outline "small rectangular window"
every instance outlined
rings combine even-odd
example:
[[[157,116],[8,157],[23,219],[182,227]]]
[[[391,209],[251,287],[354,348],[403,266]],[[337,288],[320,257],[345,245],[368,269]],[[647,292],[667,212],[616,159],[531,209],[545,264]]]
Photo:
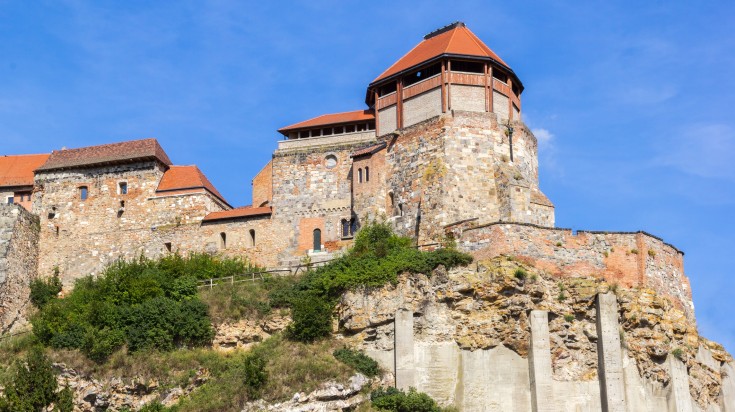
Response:
[[[7,199],[7,203],[10,204],[14,204],[14,197],[8,197]]]
[[[345,126],[345,133],[351,133],[355,132],[355,125],[349,125]]]
[[[86,186],[82,186],[79,188],[80,200],[86,200],[88,197],[88,189]]]
[[[126,182],[120,182],[119,185],[119,193],[124,195],[128,193],[128,187]]]

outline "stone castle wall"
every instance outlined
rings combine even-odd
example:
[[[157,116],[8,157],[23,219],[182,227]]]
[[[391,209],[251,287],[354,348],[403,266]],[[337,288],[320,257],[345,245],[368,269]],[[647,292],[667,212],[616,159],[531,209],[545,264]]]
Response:
[[[39,229],[39,219],[18,205],[0,204],[0,334],[11,332],[24,326],[26,312],[29,308],[29,286],[31,281],[36,278],[38,259]]]
[[[252,207],[260,207],[271,202],[273,193],[272,174],[272,161],[269,161],[257,175],[252,179]]]
[[[575,234],[571,229],[549,228],[530,225],[507,223],[496,223],[485,226],[471,227],[462,230],[453,229],[460,249],[470,252],[478,259],[487,259],[501,255],[511,255],[534,262],[535,266],[557,276],[584,276],[595,277],[627,287],[647,287],[672,300],[690,321],[694,322],[694,309],[689,281],[684,272],[683,253],[660,239],[643,232],[629,233],[579,231]]]
[[[376,153],[359,157],[353,160],[352,193],[353,191],[352,207],[353,215],[357,219],[360,226],[372,220],[393,216],[394,212],[391,207],[387,192],[386,180],[388,177],[388,170],[386,167],[386,155],[385,150],[381,150]],[[366,169],[369,169],[369,181],[364,178],[362,182],[359,181],[359,170],[363,170],[364,175]]]
[[[110,263],[118,259],[132,259],[141,255],[155,257],[167,252],[166,246],[158,234],[159,229],[196,224],[210,212],[223,210],[222,204],[204,190],[169,192],[157,195],[156,189],[164,171],[163,166],[154,162],[147,162],[128,165],[102,167],[55,172],[44,172],[36,175],[36,191],[34,201],[34,212],[39,215],[41,224],[38,274],[42,277],[49,276],[57,267],[65,286],[71,285],[74,279],[99,272]],[[127,182],[128,194],[119,194],[119,182]],[[80,186],[88,187],[88,196],[85,201],[80,198]]]

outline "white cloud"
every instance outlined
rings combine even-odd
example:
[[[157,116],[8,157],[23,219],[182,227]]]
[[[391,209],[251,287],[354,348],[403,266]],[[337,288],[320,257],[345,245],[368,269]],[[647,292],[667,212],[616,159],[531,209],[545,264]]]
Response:
[[[538,143],[538,151],[539,165],[555,175],[563,175],[563,171],[561,166],[557,160],[557,152],[555,136],[552,132],[545,128],[533,128],[532,133],[536,136]]]
[[[708,178],[718,178],[735,180],[735,135],[735,131],[731,126],[722,124],[709,124],[690,127],[682,134],[674,137],[670,140],[662,142],[659,156],[654,160],[654,164],[668,166],[691,175]]]
[[[554,136],[550,131],[544,128],[537,128],[532,130],[532,132],[536,137],[540,145],[548,145],[552,143]]]

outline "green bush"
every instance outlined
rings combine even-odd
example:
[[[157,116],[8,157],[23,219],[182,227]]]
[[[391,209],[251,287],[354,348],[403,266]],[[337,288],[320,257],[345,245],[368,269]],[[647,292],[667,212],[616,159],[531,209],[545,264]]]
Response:
[[[368,377],[372,377],[376,376],[381,372],[378,363],[373,359],[364,354],[364,353],[347,348],[340,348],[342,349],[335,350],[333,354],[338,360],[352,367],[359,372]]]
[[[56,410],[63,412],[71,412],[73,406],[69,400],[70,389],[66,388],[60,392],[57,392],[58,385],[52,367],[51,361],[46,357],[41,348],[36,346],[30,350],[23,361],[16,361],[11,371],[10,379],[5,384],[4,394],[0,398],[0,412],[34,412],[44,410],[52,403],[57,403]]]
[[[526,270],[522,268],[518,268],[514,273],[514,277],[519,280],[525,280],[528,275],[528,274]]]
[[[379,388],[371,393],[371,401],[373,406],[380,410],[395,412],[441,412],[441,409],[431,397],[424,393],[417,392],[415,388],[410,388],[407,393],[390,386],[388,389]]]
[[[97,279],[90,276],[78,280],[72,292],[65,299],[53,299],[44,304],[38,314],[32,319],[33,331],[41,343],[54,348],[79,349],[91,359],[100,363],[125,344],[131,352],[142,350],[169,350],[179,347],[195,347],[209,344],[214,334],[207,307],[199,298],[197,292],[197,279],[241,273],[254,268],[241,259],[230,259],[200,254],[196,254],[185,258],[178,255],[170,255],[158,261],[142,258],[129,262],[117,262],[111,265]]]
[[[62,289],[62,284],[57,274],[52,277],[47,279],[34,279],[30,284],[30,299],[33,305],[40,309],[51,300],[56,298],[58,294]]]
[[[447,248],[428,252],[421,251],[411,246],[411,239],[395,235],[387,223],[371,223],[364,226],[357,234],[353,248],[343,255],[327,264],[307,273],[295,287],[290,297],[294,323],[290,326],[289,333],[293,339],[307,342],[330,335],[331,327],[331,314],[336,301],[345,291],[359,287],[380,287],[388,283],[397,283],[399,273],[405,272],[429,274],[441,264],[448,268],[472,263],[472,257],[456,250]]]
[[[266,365],[266,359],[255,350],[254,353],[248,354],[244,359],[242,368],[243,368],[244,381],[248,395],[252,399],[258,398],[261,390],[267,381],[267,373],[265,369]]]

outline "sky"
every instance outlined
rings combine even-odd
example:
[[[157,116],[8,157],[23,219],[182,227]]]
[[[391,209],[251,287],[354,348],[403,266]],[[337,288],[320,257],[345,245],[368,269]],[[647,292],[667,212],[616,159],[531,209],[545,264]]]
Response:
[[[540,187],[556,205],[556,226],[587,230],[648,231],[685,251],[685,269],[691,280],[699,332],[735,351],[735,213],[735,79],[735,2],[717,1],[543,1],[505,2],[487,1],[325,1],[289,2],[267,1],[0,1],[0,154],[34,153],[150,137],[157,138],[175,164],[197,164],[233,206],[249,204],[252,177],[267,163],[280,138],[276,129],[320,114],[363,109],[366,85],[421,40],[425,34],[454,21],[461,21],[513,68],[524,84],[523,118],[539,139]]]

